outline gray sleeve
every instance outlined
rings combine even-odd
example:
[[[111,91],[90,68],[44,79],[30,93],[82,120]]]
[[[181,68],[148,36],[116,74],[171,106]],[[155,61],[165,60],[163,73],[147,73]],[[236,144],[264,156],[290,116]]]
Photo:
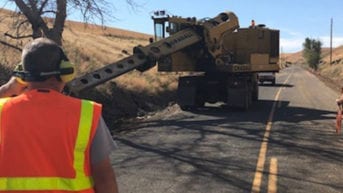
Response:
[[[104,159],[115,149],[117,148],[117,146],[112,137],[106,124],[101,116],[99,120],[98,126],[97,126],[95,135],[92,142],[90,149],[90,153],[91,165],[95,164]]]

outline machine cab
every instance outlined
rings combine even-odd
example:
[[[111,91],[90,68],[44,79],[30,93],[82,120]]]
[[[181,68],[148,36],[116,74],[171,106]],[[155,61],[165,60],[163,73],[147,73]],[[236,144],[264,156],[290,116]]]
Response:
[[[157,41],[158,41],[165,38],[166,36],[166,29],[168,25],[168,19],[169,15],[166,14],[165,11],[156,11],[154,12],[154,16],[152,16],[152,18],[154,22],[154,40]]]
[[[153,16],[152,17],[152,18],[154,22],[154,32],[155,38],[154,36],[155,41],[158,41],[176,33],[184,29],[189,28],[189,26],[196,23],[196,18],[183,18],[175,16],[170,16],[170,15],[166,13],[167,12],[163,10],[161,11],[155,11]]]

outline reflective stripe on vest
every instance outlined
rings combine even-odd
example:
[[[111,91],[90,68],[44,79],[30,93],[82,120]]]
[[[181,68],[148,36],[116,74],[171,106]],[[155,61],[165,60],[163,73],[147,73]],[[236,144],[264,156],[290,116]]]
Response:
[[[2,137],[1,135],[2,131],[1,133],[1,114],[3,105],[11,98],[0,98],[0,144],[1,142]],[[0,189],[1,191],[1,187]]]
[[[75,148],[74,149],[74,161],[73,166],[75,170],[76,174],[75,178],[48,177],[0,177],[0,190],[25,190],[29,191],[36,190],[56,190],[75,191],[79,191],[93,188],[93,182],[91,177],[85,175],[84,169],[85,157],[85,153],[89,140],[91,134],[91,130],[93,117],[93,102],[85,100],[82,100],[81,107],[81,112],[79,125]],[[0,119],[2,107],[9,98],[4,99],[0,99]],[[1,129],[1,123],[0,125],[0,131]]]

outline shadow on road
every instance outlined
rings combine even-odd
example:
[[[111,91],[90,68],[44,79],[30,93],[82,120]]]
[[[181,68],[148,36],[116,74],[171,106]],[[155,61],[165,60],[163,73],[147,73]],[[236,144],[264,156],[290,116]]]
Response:
[[[128,148],[126,158],[114,164],[122,167],[139,167],[143,166],[154,168],[165,167],[177,176],[186,175],[201,179],[209,179],[217,183],[221,183],[237,188],[243,192],[250,191],[252,178],[255,171],[258,154],[270,112],[274,102],[269,100],[261,100],[254,104],[250,110],[246,112],[225,107],[208,107],[188,112],[173,114],[173,112],[162,112],[159,118],[145,121],[128,128],[130,132],[116,136],[115,140]],[[282,149],[278,154],[285,156],[290,153],[294,155],[304,155],[308,160],[329,162],[337,165],[341,164],[343,156],[342,148],[337,145],[339,139],[335,136],[333,126],[336,112],[289,106],[289,101],[278,101],[269,142],[269,147]],[[333,188],[340,188],[333,184],[324,184]],[[295,177],[287,176],[295,179]]]
[[[272,85],[274,84],[259,84],[259,86],[266,87],[281,87],[290,88],[294,86],[294,85],[289,84],[275,83],[277,84]]]

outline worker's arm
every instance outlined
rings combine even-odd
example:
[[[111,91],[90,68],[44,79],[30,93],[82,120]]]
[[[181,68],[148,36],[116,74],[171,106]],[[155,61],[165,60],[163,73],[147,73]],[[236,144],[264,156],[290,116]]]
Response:
[[[92,166],[92,175],[94,180],[95,190],[96,193],[118,193],[118,189],[116,180],[114,172],[110,162],[110,160],[107,156],[107,158]]]
[[[18,82],[15,77],[11,77],[9,81],[5,84],[0,87],[0,98],[7,97],[15,96],[20,94],[24,92],[27,87],[27,85],[22,83]]]
[[[92,142],[90,154],[91,162],[91,167],[92,175],[94,180],[96,193],[106,193],[108,192],[113,193],[117,193],[118,191],[114,170],[113,169],[109,157],[111,152],[116,149],[116,145],[113,140],[108,128],[101,115],[94,138]]]

